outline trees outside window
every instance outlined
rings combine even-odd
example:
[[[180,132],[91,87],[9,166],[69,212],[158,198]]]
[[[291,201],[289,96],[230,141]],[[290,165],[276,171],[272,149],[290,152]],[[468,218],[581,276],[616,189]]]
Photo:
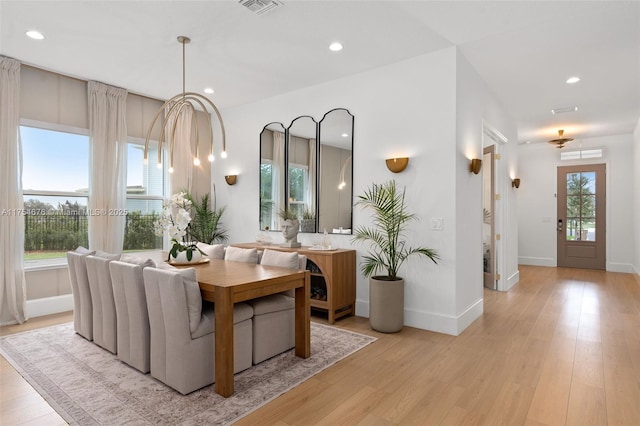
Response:
[[[595,214],[596,208],[595,181],[596,177],[594,172],[580,172],[567,174],[567,224],[566,228],[567,232],[566,236],[567,240],[585,240],[595,238]]]

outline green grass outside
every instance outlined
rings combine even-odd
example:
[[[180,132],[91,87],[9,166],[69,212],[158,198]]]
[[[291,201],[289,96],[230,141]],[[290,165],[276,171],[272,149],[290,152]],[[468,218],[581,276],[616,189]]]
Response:
[[[60,258],[66,258],[67,251],[35,251],[33,252],[25,252],[24,257],[24,261],[35,260],[53,259]],[[130,250],[124,250],[123,253],[127,253],[145,251],[153,251],[151,250],[137,250],[134,249]]]

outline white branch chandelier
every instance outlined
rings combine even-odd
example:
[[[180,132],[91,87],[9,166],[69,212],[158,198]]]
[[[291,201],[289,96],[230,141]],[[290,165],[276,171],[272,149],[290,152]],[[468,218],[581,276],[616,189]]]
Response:
[[[149,141],[153,130],[160,117],[164,113],[159,141],[158,154],[158,168],[162,168],[162,144],[166,142],[169,152],[169,164],[168,173],[174,173],[173,161],[176,137],[177,124],[184,114],[191,113],[191,120],[190,124],[195,130],[195,149],[193,162],[196,166],[200,164],[200,153],[197,114],[197,106],[204,112],[208,123],[209,137],[209,148],[208,161],[214,161],[214,153],[213,130],[209,106],[215,113],[219,121],[222,138],[222,150],[220,156],[226,159],[226,140],[223,120],[218,109],[214,103],[204,96],[194,92],[185,92],[185,45],[189,43],[190,39],[184,36],[178,36],[177,41],[182,44],[182,93],[174,96],[165,102],[155,115],[147,133],[144,150],[144,163],[148,164]],[[191,139],[185,143],[191,145]],[[165,136],[167,136],[167,141],[165,142]]]

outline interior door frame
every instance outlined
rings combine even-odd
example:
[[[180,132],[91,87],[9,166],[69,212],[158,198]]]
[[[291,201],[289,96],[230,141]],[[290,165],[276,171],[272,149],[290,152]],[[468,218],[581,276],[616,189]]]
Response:
[[[607,231],[608,223],[607,217],[608,195],[607,163],[601,163],[557,165],[557,192],[556,243],[557,248],[556,263],[557,267],[565,267],[606,270],[607,248]],[[573,242],[566,239],[566,174],[573,172],[583,172],[585,171],[595,171],[597,176],[596,185],[596,230],[595,241],[579,240]],[[582,250],[586,252],[595,250],[599,257],[595,260],[586,257],[582,260],[576,256],[568,260],[563,254],[566,247],[572,247],[576,250]],[[560,220],[564,222],[560,227]]]
[[[489,190],[488,199],[490,205],[489,216],[490,223],[489,250],[491,264],[488,272],[485,271],[483,266],[483,286],[493,290],[497,290],[498,283],[496,270],[497,264],[496,260],[495,213],[496,202],[495,201],[496,187],[495,183],[496,179],[495,166],[495,161],[496,145],[492,144],[487,146],[483,147],[483,169],[482,167],[483,178],[483,256],[485,251],[484,246],[484,232],[485,216],[484,212],[486,195],[484,181],[487,170],[490,174]],[[491,159],[488,163],[486,158],[487,154]]]
[[[501,291],[505,291],[509,290],[509,281],[507,278],[506,270],[507,258],[503,243],[504,239],[497,239],[497,236],[502,235],[506,230],[507,206],[509,194],[506,184],[508,176],[507,166],[505,162],[500,159],[502,152],[509,141],[499,130],[483,119],[482,138],[482,147],[495,146],[493,169],[494,183],[494,210],[492,216],[494,230],[494,274],[496,274],[496,290]],[[502,196],[498,200],[498,195]]]

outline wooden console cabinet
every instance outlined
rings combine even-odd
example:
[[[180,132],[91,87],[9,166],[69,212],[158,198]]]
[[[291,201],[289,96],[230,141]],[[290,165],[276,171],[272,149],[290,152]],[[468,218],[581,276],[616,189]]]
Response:
[[[307,268],[311,273],[311,307],[317,309],[328,311],[328,320],[330,324],[334,324],[335,320],[341,317],[355,314],[356,278],[356,250],[346,249],[324,250],[311,250],[310,247],[286,248],[275,245],[265,245],[254,243],[231,244],[243,248],[255,248],[259,250],[265,249],[292,252],[307,256]]]

